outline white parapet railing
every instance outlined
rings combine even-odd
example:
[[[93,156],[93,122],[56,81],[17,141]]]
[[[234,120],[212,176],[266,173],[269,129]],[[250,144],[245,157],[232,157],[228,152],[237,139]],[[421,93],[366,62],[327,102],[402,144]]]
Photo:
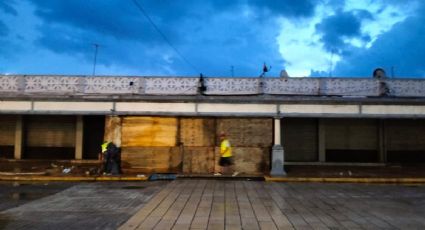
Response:
[[[335,96],[372,97],[384,96],[407,97],[425,97],[425,79],[384,79],[362,78],[312,78],[308,77],[300,78],[228,78],[209,77],[203,79],[205,90],[200,92],[201,84],[200,78],[192,77],[151,77],[129,76],[93,76],[17,75],[0,75],[0,94],[17,95],[81,95],[196,95],[201,93],[205,95],[258,95],[262,94],[277,95]]]

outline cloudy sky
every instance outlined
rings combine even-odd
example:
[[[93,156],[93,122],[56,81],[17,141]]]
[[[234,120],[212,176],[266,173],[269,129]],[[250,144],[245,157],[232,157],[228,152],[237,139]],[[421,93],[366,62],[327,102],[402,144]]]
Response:
[[[98,44],[96,75],[196,76],[202,73],[207,76],[231,76],[258,77],[261,73],[265,62],[270,69],[266,76],[278,76],[283,68],[293,77],[311,76],[356,77],[369,77],[375,67],[383,67],[390,77],[425,78],[425,1],[420,0],[137,0],[0,0],[0,74],[63,74],[92,75],[96,44]]]

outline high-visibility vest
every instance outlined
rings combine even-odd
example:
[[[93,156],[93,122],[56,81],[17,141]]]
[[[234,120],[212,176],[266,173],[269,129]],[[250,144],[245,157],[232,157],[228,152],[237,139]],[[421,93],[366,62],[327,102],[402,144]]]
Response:
[[[107,148],[107,146],[108,146],[110,142],[104,142],[101,146],[102,153],[106,152]]]
[[[232,157],[232,149],[230,145],[230,142],[226,139],[224,139],[221,143],[220,148],[220,152],[222,157]]]

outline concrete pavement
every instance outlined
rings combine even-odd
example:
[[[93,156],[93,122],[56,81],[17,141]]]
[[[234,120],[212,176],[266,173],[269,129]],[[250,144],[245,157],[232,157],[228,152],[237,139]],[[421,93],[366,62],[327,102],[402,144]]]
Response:
[[[425,229],[425,186],[413,186],[370,184],[296,183],[284,183],[249,181],[201,180],[178,180],[170,183],[154,197],[123,225],[118,229],[122,230],[145,229]]]

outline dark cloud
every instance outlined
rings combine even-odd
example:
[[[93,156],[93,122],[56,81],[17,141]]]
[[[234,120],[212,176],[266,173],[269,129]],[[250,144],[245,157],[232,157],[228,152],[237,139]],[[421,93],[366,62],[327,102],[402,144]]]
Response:
[[[363,10],[355,10],[357,11],[344,12],[340,11],[333,15],[323,19],[321,22],[316,25],[316,29],[317,33],[321,34],[321,41],[323,42],[325,49],[331,52],[335,52],[340,53],[345,51],[350,45],[343,41],[346,38],[359,38],[365,41],[371,40],[369,36],[362,35],[361,30],[362,20],[367,19],[373,19],[372,15],[367,11]]]
[[[419,8],[416,16],[411,16],[404,21],[395,25],[390,31],[381,35],[373,44],[371,48],[367,49],[361,49],[353,50],[352,55],[344,58],[336,67],[335,71],[338,75],[347,76],[371,76],[373,70],[377,67],[382,67],[386,70],[387,74],[391,76],[391,68],[393,68],[395,77],[425,77],[425,64],[424,66],[425,54],[425,40],[425,15],[423,15],[425,8],[425,4],[421,4],[423,6]]]
[[[261,65],[265,60],[279,70],[283,62],[278,51],[278,45],[275,39],[279,31],[279,26],[270,19],[265,17],[261,22],[254,17],[243,18],[244,0],[227,1],[165,0],[152,1],[142,0],[138,1],[154,22],[186,59],[195,65],[198,70],[194,71],[161,37],[144,16],[131,1],[94,1],[78,0],[68,1],[44,0],[31,0],[36,8],[36,13],[43,21],[39,28],[41,35],[36,43],[57,53],[81,56],[87,61],[92,61],[94,49],[91,43],[100,43],[98,64],[107,65],[119,65],[144,69],[158,68],[158,72],[194,74],[194,72],[203,72],[208,75],[217,75],[224,72],[230,73],[230,65],[234,66],[236,74],[245,75],[257,75],[261,70]],[[281,9],[291,9],[286,7],[301,7],[303,3],[293,4],[293,6],[275,5],[270,0],[263,3],[247,1],[251,7],[266,7],[274,10]],[[307,15],[309,11],[297,10],[298,14]],[[289,12],[292,16],[297,13]]]
[[[285,17],[304,17],[313,16],[315,7],[318,0],[299,0],[295,1],[291,0],[248,0],[246,4],[250,4],[258,9],[265,9],[273,14],[276,14]]]
[[[11,5],[15,3],[15,1],[11,0],[8,1],[10,2],[0,1],[0,10],[2,10],[6,13],[11,14],[16,16],[18,14],[14,7]]]

